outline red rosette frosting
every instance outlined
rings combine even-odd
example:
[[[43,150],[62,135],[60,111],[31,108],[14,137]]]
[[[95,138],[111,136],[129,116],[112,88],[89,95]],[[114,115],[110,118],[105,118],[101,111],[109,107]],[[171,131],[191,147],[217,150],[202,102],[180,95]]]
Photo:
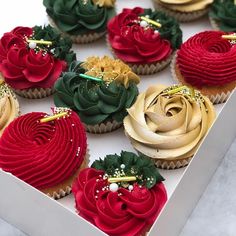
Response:
[[[48,115],[42,112],[34,112],[23,115],[15,119],[5,130],[0,140],[0,166],[4,171],[9,172],[36,188],[42,190],[46,188],[52,187],[62,182],[74,174],[78,169],[84,160],[87,147],[86,135],[82,124],[79,119],[78,115],[70,110],[68,110],[69,112],[67,117],[44,123],[40,123],[40,119]]]
[[[220,86],[232,82],[236,80],[236,44],[231,44],[229,40],[223,39],[222,36],[226,33],[219,31],[206,31],[197,34],[186,41],[181,47],[177,54],[177,58],[176,62],[179,70],[184,79],[187,83],[196,87],[200,89],[204,86]]]
[[[153,29],[149,28],[145,29],[139,25],[139,15],[144,13],[144,8],[137,7],[133,9],[123,9],[122,13],[119,14],[113,18],[108,22],[108,39],[111,46],[116,56],[120,59],[124,61],[129,63],[142,64],[149,64],[157,62],[164,60],[168,58],[172,52],[171,43],[167,40],[161,38],[159,33],[155,33]]]
[[[4,34],[0,41],[0,71],[3,75],[7,83],[12,87],[16,89],[43,88],[48,88],[52,87],[57,79],[63,71],[65,71],[67,64],[65,61],[54,58],[50,52],[45,54],[41,51],[37,52],[34,50],[29,48],[26,40],[32,36],[33,32],[32,28],[26,27],[16,27],[10,32]]]
[[[162,208],[167,200],[167,196],[165,188],[163,184],[159,183],[150,189],[148,189],[144,186],[139,186],[136,182],[133,186],[133,191],[120,187],[117,192],[111,192],[107,186],[109,185],[107,179],[102,178],[106,172],[92,168],[87,168],[82,170],[73,185],[72,190],[75,197],[76,205],[79,215],[96,225],[96,226],[109,235],[116,236],[139,236],[147,230],[155,221]]]

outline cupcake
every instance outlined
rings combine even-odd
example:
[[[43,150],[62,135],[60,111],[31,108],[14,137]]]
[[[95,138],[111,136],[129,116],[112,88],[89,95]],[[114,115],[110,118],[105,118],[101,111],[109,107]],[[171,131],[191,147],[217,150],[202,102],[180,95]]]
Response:
[[[9,124],[10,122],[16,118],[19,114],[19,105],[15,95],[11,89],[6,85],[2,79],[0,79],[0,136],[1,136],[4,130]]]
[[[235,42],[224,38],[225,33],[220,31],[206,31],[197,34],[187,40],[181,47],[173,61],[172,68],[172,74],[179,82],[188,86],[191,86],[201,91],[202,94],[208,96],[213,103],[221,103],[226,101],[232,91],[235,87],[236,83],[236,49]]]
[[[182,0],[178,1],[174,0],[153,0],[155,8],[163,11],[177,20],[181,22],[187,22],[195,20],[202,17],[203,16],[208,13],[210,5],[212,4],[213,0]]]
[[[120,155],[108,155],[102,160],[95,161],[92,166],[81,171],[73,184],[72,191],[74,195],[78,214],[93,224],[108,235],[113,236],[138,236],[145,235],[155,221],[164,205],[167,200],[167,196],[165,188],[162,182],[164,180],[155,167],[152,161],[142,156],[138,156],[134,153],[122,151]]]
[[[112,59],[106,56],[101,58],[97,57],[90,57],[84,62],[76,62],[72,63],[69,69],[69,72],[63,74],[56,83],[55,86],[56,93],[54,95],[54,102],[56,106],[61,106],[68,107],[77,112],[85,126],[87,131],[93,133],[103,133],[112,131],[122,126],[123,119],[127,114],[126,109],[130,107],[135,101],[138,94],[138,89],[136,84],[139,83],[140,79],[128,66],[119,60]]]
[[[215,0],[210,10],[209,15],[212,26],[215,30],[221,30],[227,32],[236,32],[236,5],[234,0]]]
[[[84,128],[75,112],[65,108],[55,108],[53,111],[54,116],[49,116],[45,113],[41,112],[34,112],[23,115],[15,119],[4,131],[0,140],[0,168],[6,172],[10,173],[48,195],[56,199],[64,196],[70,193],[72,182],[80,170],[87,166],[86,150],[87,148],[86,136]]]
[[[47,13],[51,24],[56,27],[64,34],[70,37],[74,43],[87,43],[92,42],[102,37],[106,33],[107,21],[111,18],[116,14],[115,9],[115,0],[69,0],[65,1],[61,0],[43,0],[43,3],[46,8]]]
[[[70,39],[61,37],[61,34],[50,26],[36,26],[32,28],[28,27],[16,27],[11,31],[4,34],[0,40],[0,72],[4,78],[7,84],[11,86],[18,95],[27,98],[42,98],[51,95],[53,92],[53,86],[55,82],[59,77],[63,71],[67,70],[67,65],[76,59],[76,54],[71,50],[72,43]]]
[[[140,74],[153,74],[165,68],[170,62],[174,51],[182,44],[182,32],[177,22],[174,18],[170,17],[159,11],[154,11],[151,9],[145,9],[138,7],[131,9],[123,9],[122,13],[119,14],[109,21],[108,26],[108,45],[112,51],[115,57],[119,58],[130,66],[135,73]]]
[[[124,126],[126,134],[134,148],[139,152],[153,159],[158,167],[166,169],[173,169],[182,167],[187,165],[201,143],[202,140],[211,126],[215,118],[215,112],[214,107],[208,98],[203,96],[197,91],[190,89],[185,86],[178,86],[178,85],[169,87],[162,85],[156,85],[148,88],[146,92],[140,94],[132,107],[128,109],[128,114],[124,120]]]

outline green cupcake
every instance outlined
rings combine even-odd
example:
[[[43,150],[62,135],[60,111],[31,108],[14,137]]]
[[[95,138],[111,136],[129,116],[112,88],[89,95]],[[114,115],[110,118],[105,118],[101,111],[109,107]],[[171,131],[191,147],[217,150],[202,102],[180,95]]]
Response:
[[[43,3],[46,8],[46,11],[49,17],[51,24],[57,27],[61,31],[67,35],[71,37],[72,41],[76,43],[88,43],[96,40],[104,35],[106,31],[107,22],[115,15],[115,0],[58,0],[43,0]]]
[[[68,107],[76,111],[85,125],[88,132],[95,133],[102,133],[109,132],[118,128],[121,126],[124,118],[127,114],[126,109],[130,107],[135,101],[138,94],[138,89],[136,84],[140,81],[139,77],[131,71],[131,69],[125,64],[119,60],[115,60],[105,56],[101,58],[97,57],[90,57],[84,62],[73,62],[70,67],[68,72],[64,73],[59,79],[55,85],[55,89],[54,102],[56,106]]]
[[[210,20],[212,25],[214,29],[219,30],[221,30],[227,32],[236,32],[236,5],[234,2],[234,0],[215,0],[209,13]]]

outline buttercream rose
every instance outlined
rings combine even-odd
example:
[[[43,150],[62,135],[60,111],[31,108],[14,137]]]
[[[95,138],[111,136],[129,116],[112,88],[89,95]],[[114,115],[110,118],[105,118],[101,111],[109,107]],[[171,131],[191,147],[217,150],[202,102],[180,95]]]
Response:
[[[0,41],[0,64],[7,56],[8,51],[12,48],[16,48],[25,47],[25,41],[24,37],[30,37],[32,34],[32,28],[26,27],[17,27],[10,32],[5,33],[2,37]]]
[[[118,188],[114,190],[109,183],[109,178],[106,178],[106,172],[102,170],[97,170],[92,164],[92,168],[83,169],[74,183],[72,190],[75,197],[76,207],[80,215],[95,225],[110,236],[139,236],[149,229],[156,219],[167,199],[166,191],[164,185],[160,182],[155,180],[152,187],[148,189],[145,185],[141,185],[136,182],[122,185],[117,184]],[[151,170],[150,168],[154,167],[154,173],[156,169],[153,164],[147,162],[133,154],[126,152],[121,152],[121,159],[125,156],[129,158],[123,158],[123,161],[127,161],[124,165],[124,171],[129,171],[129,168],[138,168],[133,160],[141,160],[139,161],[141,171],[146,168],[146,173]],[[120,156],[114,155],[109,155],[105,158],[104,163],[109,163],[111,161],[111,157],[116,158],[120,158]],[[111,169],[116,167],[116,161],[113,161],[114,164],[106,167]],[[103,169],[100,159],[98,166]],[[142,167],[145,162],[148,167]],[[120,166],[117,167],[117,172],[119,172]],[[129,186],[126,189],[125,185]]]
[[[142,64],[158,62],[167,59],[176,47],[180,47],[179,46],[181,42],[182,34],[175,20],[158,11],[153,12],[149,9],[145,9],[137,7],[133,9],[125,9],[118,15],[109,21],[108,26],[108,39],[111,46],[116,56],[124,61],[129,63]],[[148,15],[151,20],[158,20],[162,24],[162,28],[156,28],[152,25],[141,21],[140,17]]]
[[[171,163],[171,166],[165,166],[165,168],[175,168],[181,166],[181,162],[186,166],[188,158],[191,158],[199,146],[203,137],[204,137],[211,126],[215,118],[215,112],[214,107],[208,98],[203,96],[199,92],[195,92],[195,95],[191,95],[191,91],[187,88],[180,89],[179,92],[171,92],[180,87],[175,85],[172,89],[165,86],[158,85],[156,86],[152,86],[145,92],[140,94],[132,107],[127,110],[129,115],[125,117],[124,122],[125,131],[135,149],[147,156],[151,157],[156,161],[157,165],[164,163]],[[177,161],[179,161],[177,166],[172,165]]]
[[[51,89],[57,79],[67,67],[67,64],[76,59],[75,54],[70,49],[72,45],[71,40],[62,38],[60,33],[58,32],[50,26],[40,27],[42,26],[36,26],[32,28],[26,27],[16,27],[10,32],[4,34],[0,41],[0,71],[6,82],[12,87],[18,91],[28,89],[47,88]],[[42,40],[51,41],[50,45],[45,45],[37,42],[37,40]],[[36,44],[30,44],[28,40],[36,40]]]

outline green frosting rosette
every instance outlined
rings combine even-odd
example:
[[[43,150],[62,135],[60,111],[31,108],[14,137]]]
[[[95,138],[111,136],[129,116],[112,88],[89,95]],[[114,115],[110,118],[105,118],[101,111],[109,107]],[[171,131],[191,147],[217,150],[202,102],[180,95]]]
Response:
[[[157,10],[153,11],[153,10],[149,8],[150,9],[144,9],[144,13],[139,16],[144,16],[148,15],[150,19],[154,20],[158,19],[162,26],[159,28],[158,29],[159,35],[160,33],[161,38],[167,39],[170,42],[173,49],[178,49],[182,43],[182,31],[180,28],[178,21],[174,18],[166,15],[166,13]]]
[[[67,61],[68,66],[72,61],[76,60],[76,53],[75,53],[71,50],[72,44],[72,42],[70,38],[66,37],[62,37],[61,33],[57,30],[49,25],[45,26],[34,26],[33,29],[33,35],[30,39],[36,40],[40,40],[42,39],[46,41],[51,41],[54,43],[51,45],[40,45],[41,50],[50,51],[53,55],[56,58]]]
[[[49,16],[54,22],[59,29],[63,32],[67,33],[70,35],[82,35],[87,34],[93,32],[100,33],[106,31],[106,26],[109,19],[115,15],[114,1],[108,1],[86,0],[43,0],[43,3],[46,8],[46,11]],[[106,4],[107,1],[110,4]]]
[[[54,98],[55,105],[61,107],[68,107],[77,112],[84,124],[92,126],[99,124],[105,124],[109,122],[115,121],[120,124],[123,122],[123,118],[127,115],[126,109],[130,107],[135,101],[138,94],[138,89],[136,83],[139,83],[140,80],[138,76],[132,72],[128,66],[119,60],[115,60],[106,56],[102,58],[96,57],[90,57],[84,62],[73,62],[70,66],[69,71],[63,74],[57,81],[54,87],[56,91]]]
[[[209,13],[210,19],[211,17],[216,23],[220,30],[227,32],[236,32],[236,4],[234,4],[234,0],[215,0]]]

